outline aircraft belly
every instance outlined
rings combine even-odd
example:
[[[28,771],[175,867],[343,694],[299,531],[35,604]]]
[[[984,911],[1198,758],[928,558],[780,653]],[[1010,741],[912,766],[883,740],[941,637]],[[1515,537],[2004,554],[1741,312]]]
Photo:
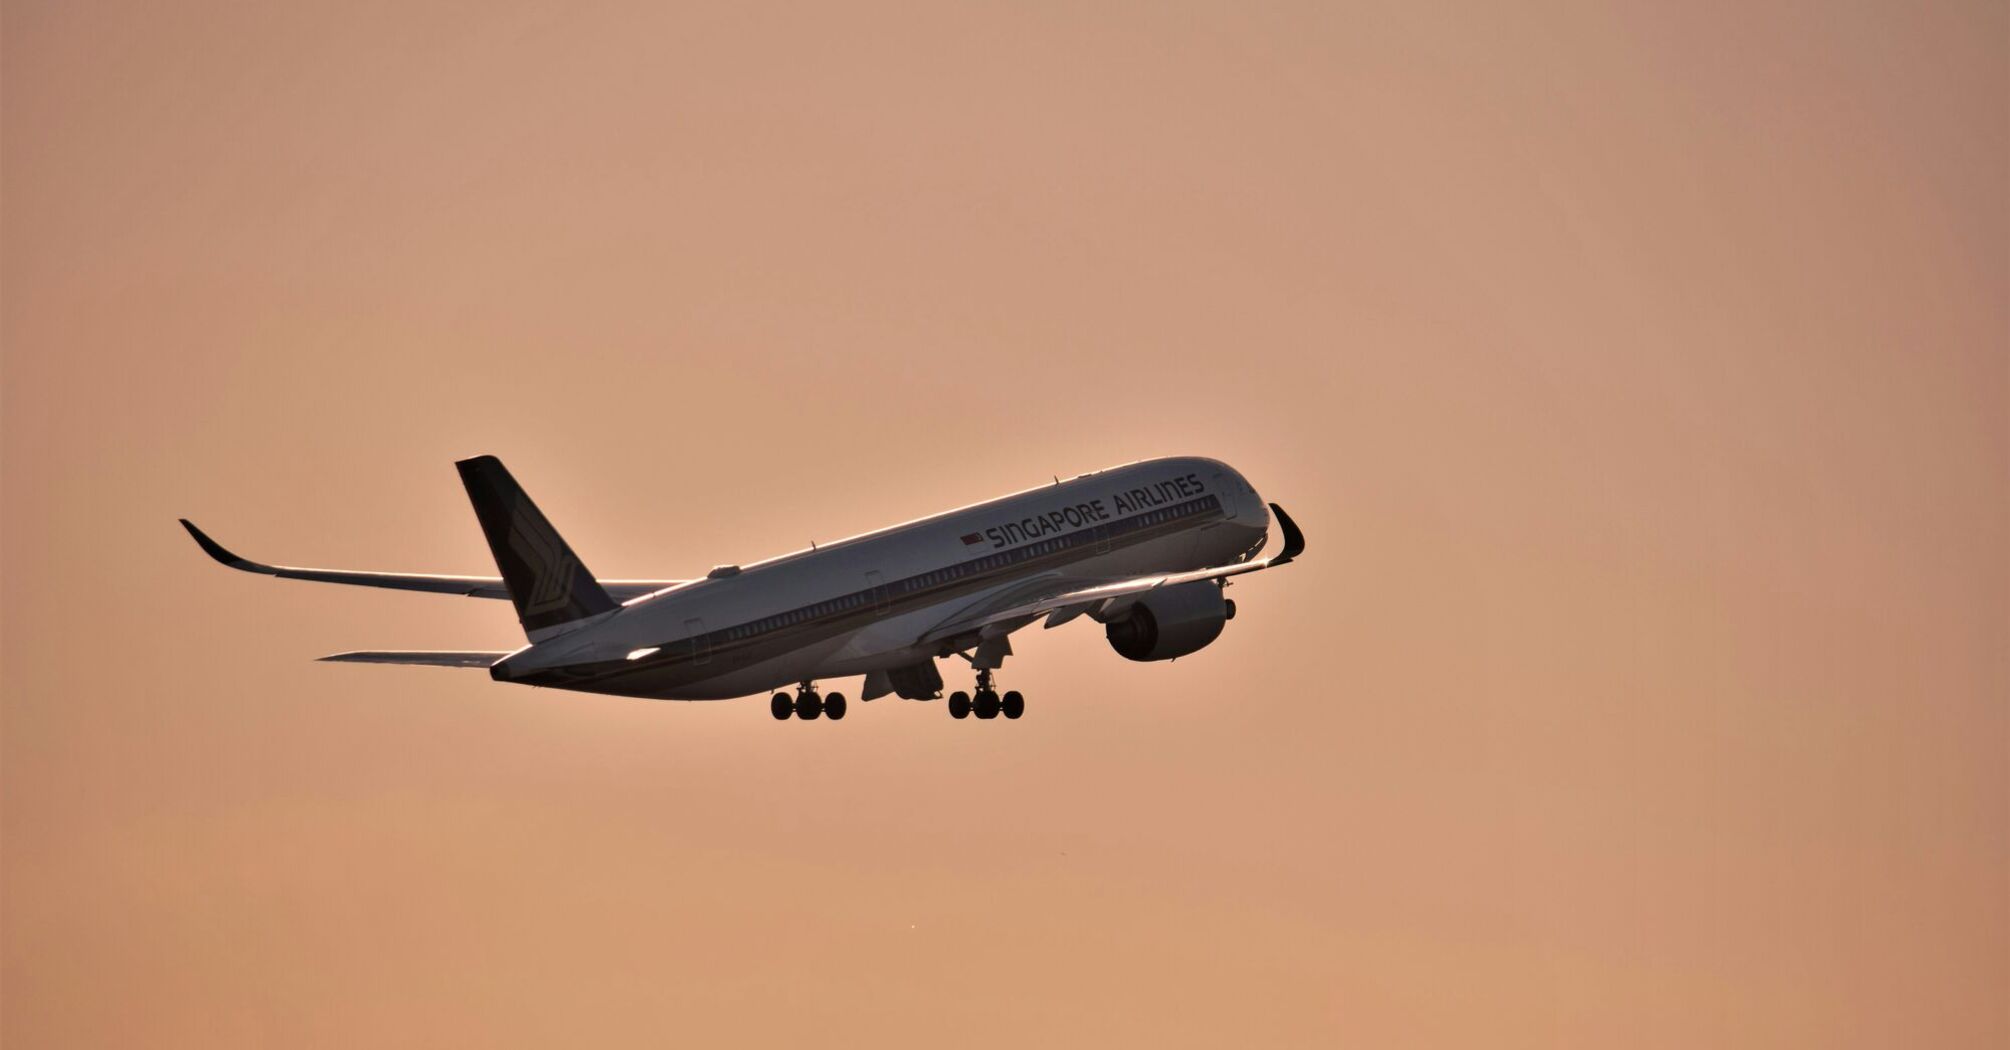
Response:
[[[712,677],[687,682],[675,687],[673,699],[726,699],[792,687],[803,681],[817,679],[828,655],[843,646],[847,639],[842,636],[809,645],[775,653],[752,663]]]
[[[933,626],[982,595],[975,595],[907,612],[853,630],[805,644],[778,643],[742,653],[715,669],[688,663],[654,672],[625,673],[609,680],[585,680],[573,685],[559,682],[534,683],[594,692],[662,699],[697,700],[728,699],[792,687],[805,680],[854,676],[911,663],[932,655],[915,647],[914,641]]]

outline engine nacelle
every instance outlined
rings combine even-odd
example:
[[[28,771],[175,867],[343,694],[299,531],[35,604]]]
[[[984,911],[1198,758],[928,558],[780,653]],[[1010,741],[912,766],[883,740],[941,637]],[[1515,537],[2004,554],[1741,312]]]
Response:
[[[1124,614],[1106,624],[1106,636],[1114,651],[1132,661],[1168,660],[1199,651],[1218,637],[1232,612],[1218,584],[1205,580],[1149,591],[1129,608]]]

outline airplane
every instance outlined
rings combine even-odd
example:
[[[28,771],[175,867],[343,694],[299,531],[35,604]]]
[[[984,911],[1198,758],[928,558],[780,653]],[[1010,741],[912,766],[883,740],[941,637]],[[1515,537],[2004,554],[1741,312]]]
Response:
[[[1050,629],[1084,616],[1103,625],[1109,646],[1130,661],[1172,660],[1214,643],[1237,608],[1224,592],[1232,577],[1293,562],[1304,550],[1304,535],[1278,504],[1266,504],[1240,473],[1221,461],[1198,457],[1158,458],[1117,466],[748,565],[720,565],[696,580],[597,580],[497,458],[484,454],[455,464],[501,574],[500,578],[315,569],[262,564],[231,553],[186,519],[179,520],[207,555],[233,569],[282,578],[512,600],[529,644],[511,651],[354,651],[320,658],[336,662],[487,668],[495,681],[622,696],[669,700],[721,700],[768,692],[774,720],[843,719],[849,706],[842,692],[818,693],[816,681],[863,675],[861,701],[892,695],[918,701],[940,699],[945,682],[935,662],[955,655],[974,669],[974,689],[949,693],[947,708],[955,719],[1019,719],[1026,706],[1020,691],[997,692],[994,673],[1011,653],[1010,634],[1038,619]],[[1273,517],[1283,537],[1278,552],[1258,560]]]

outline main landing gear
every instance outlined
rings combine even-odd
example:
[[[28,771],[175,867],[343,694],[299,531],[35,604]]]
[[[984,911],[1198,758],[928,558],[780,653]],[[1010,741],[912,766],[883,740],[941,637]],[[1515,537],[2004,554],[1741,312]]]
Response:
[[[843,694],[834,692],[820,696],[809,681],[800,684],[793,700],[787,693],[777,692],[771,698],[771,715],[777,720],[787,720],[792,716],[807,720],[813,720],[826,715],[833,721],[844,719],[847,709],[847,700]]]
[[[976,691],[974,696],[961,691],[952,692],[948,700],[949,711],[953,718],[964,719],[973,714],[980,719],[994,719],[1002,714],[1009,719],[1018,719],[1023,715],[1025,707],[1023,695],[1016,691],[1008,691],[1001,696],[993,689],[992,670],[988,668],[979,668],[976,673]]]

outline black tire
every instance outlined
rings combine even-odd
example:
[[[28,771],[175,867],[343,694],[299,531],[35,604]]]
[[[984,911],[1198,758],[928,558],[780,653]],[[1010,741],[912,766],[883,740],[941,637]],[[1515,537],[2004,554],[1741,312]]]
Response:
[[[1025,707],[1023,696],[1017,691],[1008,691],[1002,696],[1000,711],[1008,719],[1018,719],[1023,715]]]
[[[794,707],[792,699],[785,693],[778,692],[771,697],[771,714],[777,720],[787,720],[794,714]]]
[[[834,692],[826,695],[823,699],[824,713],[832,720],[841,720],[845,716],[847,709],[847,701],[843,694]]]
[[[966,692],[956,691],[951,694],[948,699],[948,710],[952,717],[960,720],[968,717],[971,710],[971,698]]]
[[[987,720],[996,718],[1000,710],[1000,699],[994,691],[984,690],[977,693],[973,700],[973,712],[978,718]]]
[[[797,717],[806,720],[814,720],[820,717],[823,710],[822,698],[813,692],[806,692],[798,695],[795,701],[795,710]]]

